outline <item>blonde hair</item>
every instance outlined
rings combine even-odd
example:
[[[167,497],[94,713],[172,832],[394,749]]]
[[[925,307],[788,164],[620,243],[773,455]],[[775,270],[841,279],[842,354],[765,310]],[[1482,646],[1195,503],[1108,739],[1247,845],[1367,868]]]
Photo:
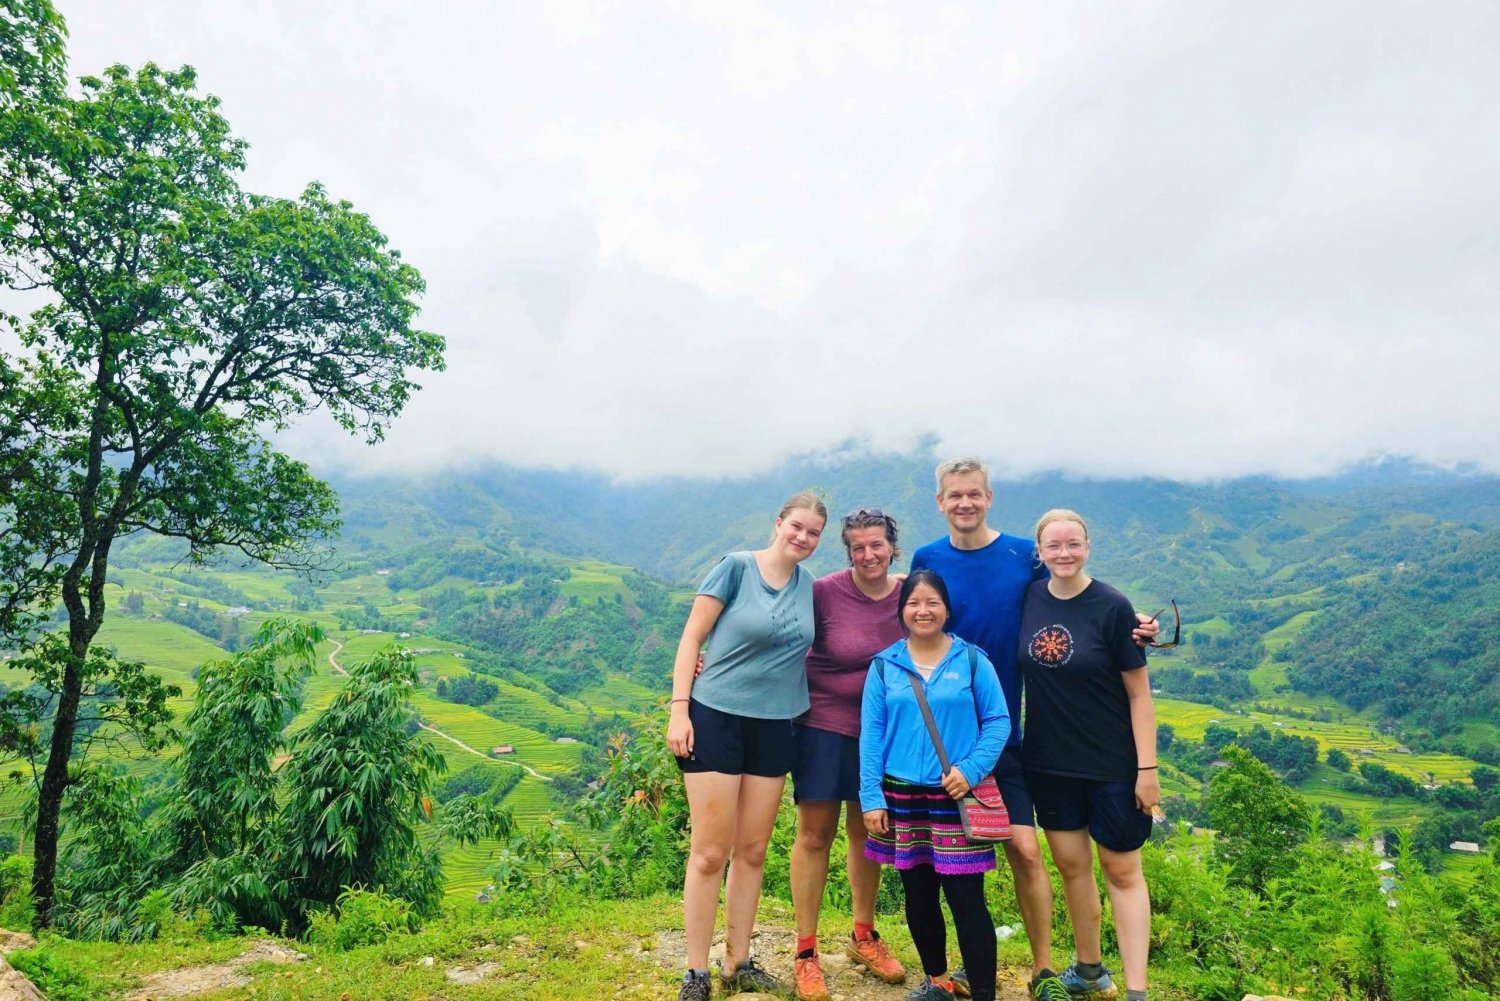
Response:
[[[811,511],[820,517],[826,526],[828,519],[828,513],[824,501],[814,491],[806,490],[794,494],[785,501],[778,514],[776,520],[784,519],[791,511],[798,509],[803,509]]]
[[[943,481],[946,476],[978,472],[983,475],[985,491],[990,491],[989,469],[987,465],[977,457],[967,456],[950,459],[938,464],[935,470],[936,490],[940,495],[943,491]]]
[[[1070,521],[1075,522],[1083,528],[1086,542],[1089,538],[1089,531],[1087,523],[1081,515],[1070,509],[1056,508],[1046,512],[1037,521],[1034,532],[1035,541],[1039,544],[1042,531],[1050,524],[1063,521]]]

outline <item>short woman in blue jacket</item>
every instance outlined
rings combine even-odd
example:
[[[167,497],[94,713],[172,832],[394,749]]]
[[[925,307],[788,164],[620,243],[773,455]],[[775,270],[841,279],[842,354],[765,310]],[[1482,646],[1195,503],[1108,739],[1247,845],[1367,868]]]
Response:
[[[946,957],[946,929],[939,896],[947,899],[975,1001],[994,999],[996,955],[994,925],[983,896],[983,873],[995,867],[994,847],[969,845],[963,834],[956,801],[995,767],[1011,727],[1005,700],[992,664],[981,650],[943,631],[950,609],[946,586],[936,572],[920,569],[904,580],[898,605],[907,637],[876,656],[867,677],[862,706],[860,799],[868,834],[866,857],[895,867],[902,878],[908,927],[928,978],[912,996],[941,1001],[954,997]],[[944,774],[914,693],[913,684],[921,684],[953,767]]]

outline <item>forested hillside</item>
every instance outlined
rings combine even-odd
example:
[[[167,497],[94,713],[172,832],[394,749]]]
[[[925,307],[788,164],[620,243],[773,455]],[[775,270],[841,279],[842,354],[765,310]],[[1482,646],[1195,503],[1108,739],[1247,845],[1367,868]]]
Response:
[[[1500,634],[1495,625],[1500,603],[1500,531],[1493,530],[1444,541],[1380,571],[1357,584],[1341,580],[1328,586],[1320,613],[1301,634],[1297,643],[1282,648],[1290,679],[1298,691],[1329,694],[1357,709],[1370,708],[1441,736],[1464,732],[1475,720],[1500,720]]]

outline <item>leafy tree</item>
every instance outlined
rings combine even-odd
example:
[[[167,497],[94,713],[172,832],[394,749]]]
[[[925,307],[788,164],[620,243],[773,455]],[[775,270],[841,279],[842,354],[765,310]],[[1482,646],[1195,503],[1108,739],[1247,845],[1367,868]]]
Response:
[[[1215,722],[1207,725],[1202,740],[1203,745],[1216,754],[1226,746],[1236,740],[1237,736],[1236,732],[1230,727]]]
[[[167,699],[181,695],[179,687],[162,683],[142,662],[121,660],[110,650],[90,646],[85,657],[75,660],[64,636],[47,633],[10,661],[9,667],[31,673],[32,685],[0,695],[0,754],[29,761],[33,776],[57,741],[58,706],[66,696],[65,686],[70,676],[77,685],[77,700],[73,707],[73,725],[68,740],[68,753],[82,756],[102,741],[121,749],[128,737],[134,737],[137,746],[151,752],[162,748],[173,736]]]
[[[185,873],[185,903],[210,907],[223,925],[241,922],[276,927],[284,915],[279,903],[290,892],[269,869],[279,848],[275,838],[278,819],[276,757],[286,749],[283,728],[300,709],[302,681],[313,668],[316,644],[324,638],[317,626],[277,619],[267,621],[247,649],[227,660],[205,665],[198,674],[198,695],[186,721],[182,753],[173,761],[177,792],[160,813],[167,830],[164,857],[174,874]],[[231,871],[239,878],[222,878]]]
[[[1376,762],[1367,761],[1361,763],[1357,769],[1359,775],[1378,793],[1385,796],[1395,796],[1416,797],[1420,789],[1415,781]]]
[[[1336,770],[1347,773],[1351,771],[1352,765],[1352,760],[1348,754],[1338,747],[1330,747],[1326,754],[1326,763]]]
[[[1165,752],[1171,749],[1176,739],[1174,728],[1169,724],[1165,723],[1161,723],[1157,725],[1156,738],[1156,744],[1158,751]]]
[[[1294,864],[1294,849],[1307,840],[1312,817],[1306,803],[1281,781],[1268,766],[1235,744],[1222,749],[1229,766],[1217,771],[1210,780],[1208,794],[1208,819],[1217,832],[1214,844],[1214,859],[1228,867],[1231,879],[1261,892],[1271,880],[1290,874]]]
[[[471,706],[482,706],[493,700],[499,693],[498,686],[471,673],[453,679],[439,678],[436,687],[436,694],[441,698],[454,703]]]
[[[81,768],[69,790],[70,826],[76,833],[63,854],[70,905],[58,924],[72,936],[91,939],[150,938],[156,930],[143,927],[137,916],[137,903],[153,888],[155,852],[146,823],[141,818],[141,793],[139,781],[130,776],[109,774],[96,768]]]
[[[0,359],[0,526],[0,632],[18,643],[32,642],[38,616],[62,601],[67,637],[56,664],[56,706],[38,795],[34,878],[38,923],[48,925],[53,901],[59,822],[92,643],[105,618],[105,578],[115,542],[142,529],[184,539],[198,561],[227,546],[272,565],[309,568],[320,560],[314,542],[337,526],[335,496],[301,464],[276,451],[262,433],[324,408],[346,430],[377,441],[417,387],[406,372],[441,368],[442,339],[412,328],[422,281],[367,218],[312,184],[295,200],[256,196],[239,189],[245,144],[232,135],[215,99],[197,94],[192,69],[166,72],[149,63],[135,74],[120,65],[82,83],[82,97],[13,104],[0,116],[0,276],[12,288],[45,290],[49,302],[14,324],[25,353]],[[40,37],[43,64],[60,29],[17,34],[8,22],[6,38]]]
[[[391,646],[351,669],[347,686],[313,725],[299,734],[287,769],[288,797],[282,813],[283,850],[293,862],[300,906],[335,903],[346,886],[379,887],[413,902],[419,913],[427,913],[437,904],[442,885],[441,864],[436,851],[417,842],[416,822],[432,816],[431,780],[446,769],[445,761],[429,743],[407,729],[409,694],[419,680],[410,652]]]
[[[64,44],[66,25],[49,0],[0,0],[0,113],[18,101],[54,99],[61,94],[65,62]]]

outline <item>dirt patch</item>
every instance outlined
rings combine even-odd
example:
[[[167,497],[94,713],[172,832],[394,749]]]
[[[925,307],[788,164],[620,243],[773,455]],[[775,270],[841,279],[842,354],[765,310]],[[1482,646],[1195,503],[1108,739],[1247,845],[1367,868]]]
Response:
[[[920,968],[914,961],[908,964],[907,984],[890,985],[869,976],[844,956],[841,942],[824,940],[820,945],[822,964],[832,1001],[901,1001],[920,979]],[[792,928],[763,924],[757,928],[752,943],[757,960],[774,975],[792,983],[796,936]],[[681,930],[659,931],[653,940],[643,941],[638,948],[643,958],[648,956],[669,972],[678,973],[685,967],[685,936]],[[997,998],[1001,1001],[1027,1001],[1026,981],[1029,971],[1016,968],[1000,968]],[[724,950],[722,934],[718,934],[710,951],[710,968],[714,969]],[[951,946],[950,962],[958,965],[957,944]]]
[[[463,985],[473,985],[499,971],[501,967],[500,963],[488,962],[471,968],[462,966],[458,966],[445,970],[445,978],[452,983]]]
[[[5,956],[14,951],[36,948],[37,943],[32,935],[22,932],[16,932],[0,929],[0,956]]]
[[[250,977],[242,968],[257,962],[288,964],[300,961],[300,954],[274,942],[262,940],[243,953],[224,963],[162,971],[145,976],[141,987],[126,995],[126,1001],[152,1001],[156,999],[193,996],[229,987],[244,986],[250,982]]]

